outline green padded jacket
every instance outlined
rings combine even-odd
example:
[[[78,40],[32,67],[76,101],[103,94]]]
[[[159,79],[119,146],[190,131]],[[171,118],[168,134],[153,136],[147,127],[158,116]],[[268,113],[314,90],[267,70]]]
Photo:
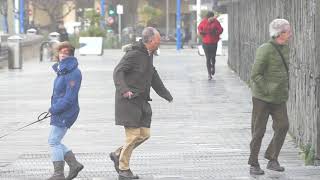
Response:
[[[279,53],[271,43],[272,41],[283,54],[287,67],[289,67],[289,45],[278,45],[273,38],[266,43],[262,44],[258,49],[257,48],[255,61],[252,68],[250,81],[252,96],[259,99],[269,103],[280,104],[285,102],[288,100],[289,82],[289,75]]]

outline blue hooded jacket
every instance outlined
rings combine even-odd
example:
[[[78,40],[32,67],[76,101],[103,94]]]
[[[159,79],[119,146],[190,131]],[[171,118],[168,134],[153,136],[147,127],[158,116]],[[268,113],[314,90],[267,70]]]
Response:
[[[67,57],[59,62],[52,66],[53,70],[58,74],[54,81],[53,93],[51,99],[51,106],[49,110],[51,114],[51,120],[50,125],[61,127],[65,127],[70,128],[76,120],[78,116],[80,110],[78,100],[78,95],[81,84],[82,78],[81,72],[78,68],[78,63],[76,57]]]

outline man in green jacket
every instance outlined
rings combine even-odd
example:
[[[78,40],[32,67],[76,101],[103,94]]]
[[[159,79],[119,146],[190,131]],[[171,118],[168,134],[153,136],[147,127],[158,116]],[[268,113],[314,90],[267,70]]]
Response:
[[[261,146],[262,139],[265,133],[269,115],[271,115],[273,120],[273,125],[274,135],[265,153],[264,157],[269,160],[267,165],[267,169],[283,172],[285,168],[279,165],[278,157],[286,136],[289,126],[286,104],[288,99],[289,83],[289,73],[288,69],[289,61],[289,51],[288,42],[292,34],[290,25],[288,21],[284,19],[275,19],[270,23],[269,28],[271,39],[259,47],[256,52],[256,57],[251,74],[251,85],[253,106],[252,115],[252,122],[251,126],[252,138],[250,145],[250,155],[248,163],[250,165],[250,174],[255,175],[261,175],[265,173],[260,167],[258,160],[258,156]]]
[[[134,149],[145,141],[150,137],[150,130],[152,111],[149,101],[151,101],[150,94],[150,88],[152,87],[159,96],[170,102],[174,99],[166,88],[163,83],[153,64],[153,54],[158,49],[160,42],[160,34],[155,28],[147,27],[142,31],[142,40],[134,44],[128,48],[126,53],[114,70],[113,77],[116,89],[115,98],[115,121],[116,125],[124,126],[126,138],[124,145],[120,147],[114,152],[110,152],[110,157],[114,164],[116,170],[119,174],[119,177],[129,179],[138,179],[139,177],[133,174],[129,166],[130,157]]]

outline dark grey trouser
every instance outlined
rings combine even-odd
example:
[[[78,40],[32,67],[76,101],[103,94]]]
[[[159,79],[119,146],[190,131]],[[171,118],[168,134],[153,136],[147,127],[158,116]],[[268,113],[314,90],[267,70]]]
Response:
[[[208,74],[209,75],[211,75],[212,71],[212,68],[216,67],[215,66],[216,58],[217,44],[203,44],[203,48],[205,53],[206,59],[206,63]]]
[[[273,137],[265,153],[265,158],[269,160],[277,160],[281,149],[285,139],[289,126],[286,103],[276,104],[268,103],[259,99],[252,97],[253,104],[251,129],[252,133],[252,139],[250,145],[250,155],[249,159],[248,164],[253,165],[259,165],[258,160],[258,156],[261,146],[262,139],[265,133],[269,115],[271,115],[273,120],[272,126],[274,133]]]

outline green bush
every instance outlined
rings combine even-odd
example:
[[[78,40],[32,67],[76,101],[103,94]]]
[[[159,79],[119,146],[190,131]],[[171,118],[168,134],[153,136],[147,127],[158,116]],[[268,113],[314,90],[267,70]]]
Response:
[[[308,165],[312,165],[314,164],[315,156],[315,150],[310,144],[306,146],[304,151],[305,153],[305,164]]]
[[[112,33],[107,33],[105,37],[103,39],[103,48],[106,49],[115,49],[120,48],[120,46],[118,40],[118,36],[116,34]],[[79,36],[75,35],[71,35],[69,38],[70,43],[76,48],[78,48],[80,47],[79,42]],[[83,37],[90,37],[88,36],[84,36],[80,35]]]
[[[89,20],[90,24],[90,26],[86,29],[80,32],[79,35],[79,36],[84,37],[105,37],[106,32],[107,31],[101,28],[100,27],[100,21],[101,19],[100,14],[93,10],[90,10],[85,12],[85,18]]]
[[[313,148],[311,144],[306,144],[308,145],[300,145],[300,149],[302,150],[301,156],[303,160],[304,158],[305,165],[314,165],[315,159],[315,151],[314,146]]]
[[[104,39],[104,43],[103,47],[107,49],[113,49],[120,48],[120,46],[118,40],[118,36],[116,34],[112,33],[107,33],[106,37]]]
[[[99,27],[94,26],[90,26],[87,30],[83,31],[82,31],[78,34],[82,37],[105,37],[105,33],[106,33],[104,30]]]
[[[80,47],[79,42],[79,36],[77,36],[73,34],[74,35],[70,35],[69,37],[69,41],[75,48],[79,48]]]

